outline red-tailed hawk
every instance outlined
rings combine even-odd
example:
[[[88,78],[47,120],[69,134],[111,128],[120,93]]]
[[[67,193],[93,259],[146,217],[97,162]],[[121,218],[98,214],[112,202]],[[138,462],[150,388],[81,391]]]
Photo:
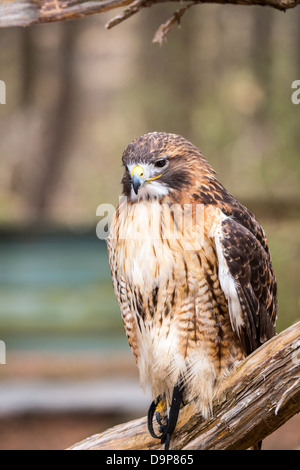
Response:
[[[181,136],[160,132],[145,134],[132,142],[123,153],[123,195],[112,221],[108,243],[109,258],[115,292],[119,303],[128,340],[138,366],[142,385],[149,381],[154,399],[149,410],[149,429],[152,435],[161,438],[167,449],[170,436],[175,427],[181,401],[185,403],[193,401],[205,419],[211,415],[213,397],[219,383],[235,362],[241,360],[275,334],[275,324],[277,313],[277,287],[265,233],[252,213],[233,197],[216,179],[216,174],[197,148]],[[160,425],[161,435],[154,432],[152,422],[154,412]]]

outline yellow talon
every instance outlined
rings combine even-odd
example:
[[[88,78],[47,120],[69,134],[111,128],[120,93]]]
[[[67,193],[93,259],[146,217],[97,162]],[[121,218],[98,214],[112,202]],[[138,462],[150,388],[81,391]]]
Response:
[[[160,400],[156,407],[155,412],[159,412],[160,414],[164,414],[164,413],[166,409],[166,401],[164,400]]]
[[[167,423],[167,419],[166,412],[167,404],[165,400],[163,399],[161,400],[160,400],[155,409],[155,414],[157,422],[160,426],[161,430]]]

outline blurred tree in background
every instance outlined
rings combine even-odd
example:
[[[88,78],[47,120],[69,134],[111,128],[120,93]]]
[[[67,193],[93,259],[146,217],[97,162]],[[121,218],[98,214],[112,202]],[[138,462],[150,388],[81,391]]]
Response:
[[[89,17],[82,20],[37,26],[26,29],[4,29],[0,31],[2,47],[0,52],[1,78],[7,85],[7,104],[1,107],[1,160],[2,164],[0,214],[2,224],[30,222],[36,218],[55,223],[94,224],[95,207],[103,201],[116,201],[121,175],[120,156],[127,143],[138,135],[156,129],[179,133],[196,143],[215,167],[224,183],[241,199],[270,202],[275,198],[281,209],[284,204],[298,208],[300,168],[298,153],[299,129],[299,108],[291,103],[291,83],[299,74],[299,31],[300,15],[298,10],[282,13],[269,9],[204,5],[186,13],[182,28],[172,30],[162,48],[151,44],[153,31],[168,14],[168,7],[164,5],[145,11],[109,32],[103,29],[109,15]]]

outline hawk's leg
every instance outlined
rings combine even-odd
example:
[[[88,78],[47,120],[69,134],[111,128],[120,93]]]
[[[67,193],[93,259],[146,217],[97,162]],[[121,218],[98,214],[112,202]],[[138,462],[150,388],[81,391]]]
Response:
[[[151,404],[148,411],[148,429],[152,437],[160,439],[162,443],[165,443],[165,450],[169,450],[170,438],[175,429],[177,423],[179,412],[180,406],[182,402],[183,394],[183,390],[182,383],[174,387],[173,392],[171,404],[168,417],[165,416],[165,412],[166,406],[165,400],[160,396],[155,400]],[[160,435],[156,434],[153,428],[153,420],[154,414],[159,425],[159,429]]]
[[[159,427],[159,432],[162,434],[167,424],[168,419],[166,415],[166,411],[167,405],[165,400],[163,399],[161,399],[156,406],[155,410],[155,414],[156,420],[160,426]]]

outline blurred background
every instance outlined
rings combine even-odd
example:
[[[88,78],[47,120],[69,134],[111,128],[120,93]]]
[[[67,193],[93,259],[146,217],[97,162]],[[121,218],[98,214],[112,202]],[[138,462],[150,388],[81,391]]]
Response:
[[[219,180],[245,205],[254,212],[267,233],[279,286],[278,332],[300,319],[299,269],[300,199],[300,107],[291,103],[292,82],[300,78],[300,8],[281,13],[275,10],[257,7],[202,5],[187,11],[180,27],[172,29],[162,47],[151,43],[155,30],[174,12],[174,4],[148,8],[108,32],[103,26],[116,12],[87,17],[80,20],[36,26],[27,29],[15,28],[0,30],[0,79],[6,82],[6,105],[0,105],[0,297],[0,339],[6,343],[6,364],[0,364],[0,449],[63,449],[90,435],[132,418],[145,415],[150,401],[149,393],[144,394],[139,385],[137,371],[126,340],[118,306],[113,293],[105,242],[96,238],[97,208],[102,203],[117,204],[121,189],[121,154],[129,142],[141,134],[155,130],[179,133],[197,145],[218,173]],[[300,449],[300,419],[296,417],[264,441],[264,449]]]

